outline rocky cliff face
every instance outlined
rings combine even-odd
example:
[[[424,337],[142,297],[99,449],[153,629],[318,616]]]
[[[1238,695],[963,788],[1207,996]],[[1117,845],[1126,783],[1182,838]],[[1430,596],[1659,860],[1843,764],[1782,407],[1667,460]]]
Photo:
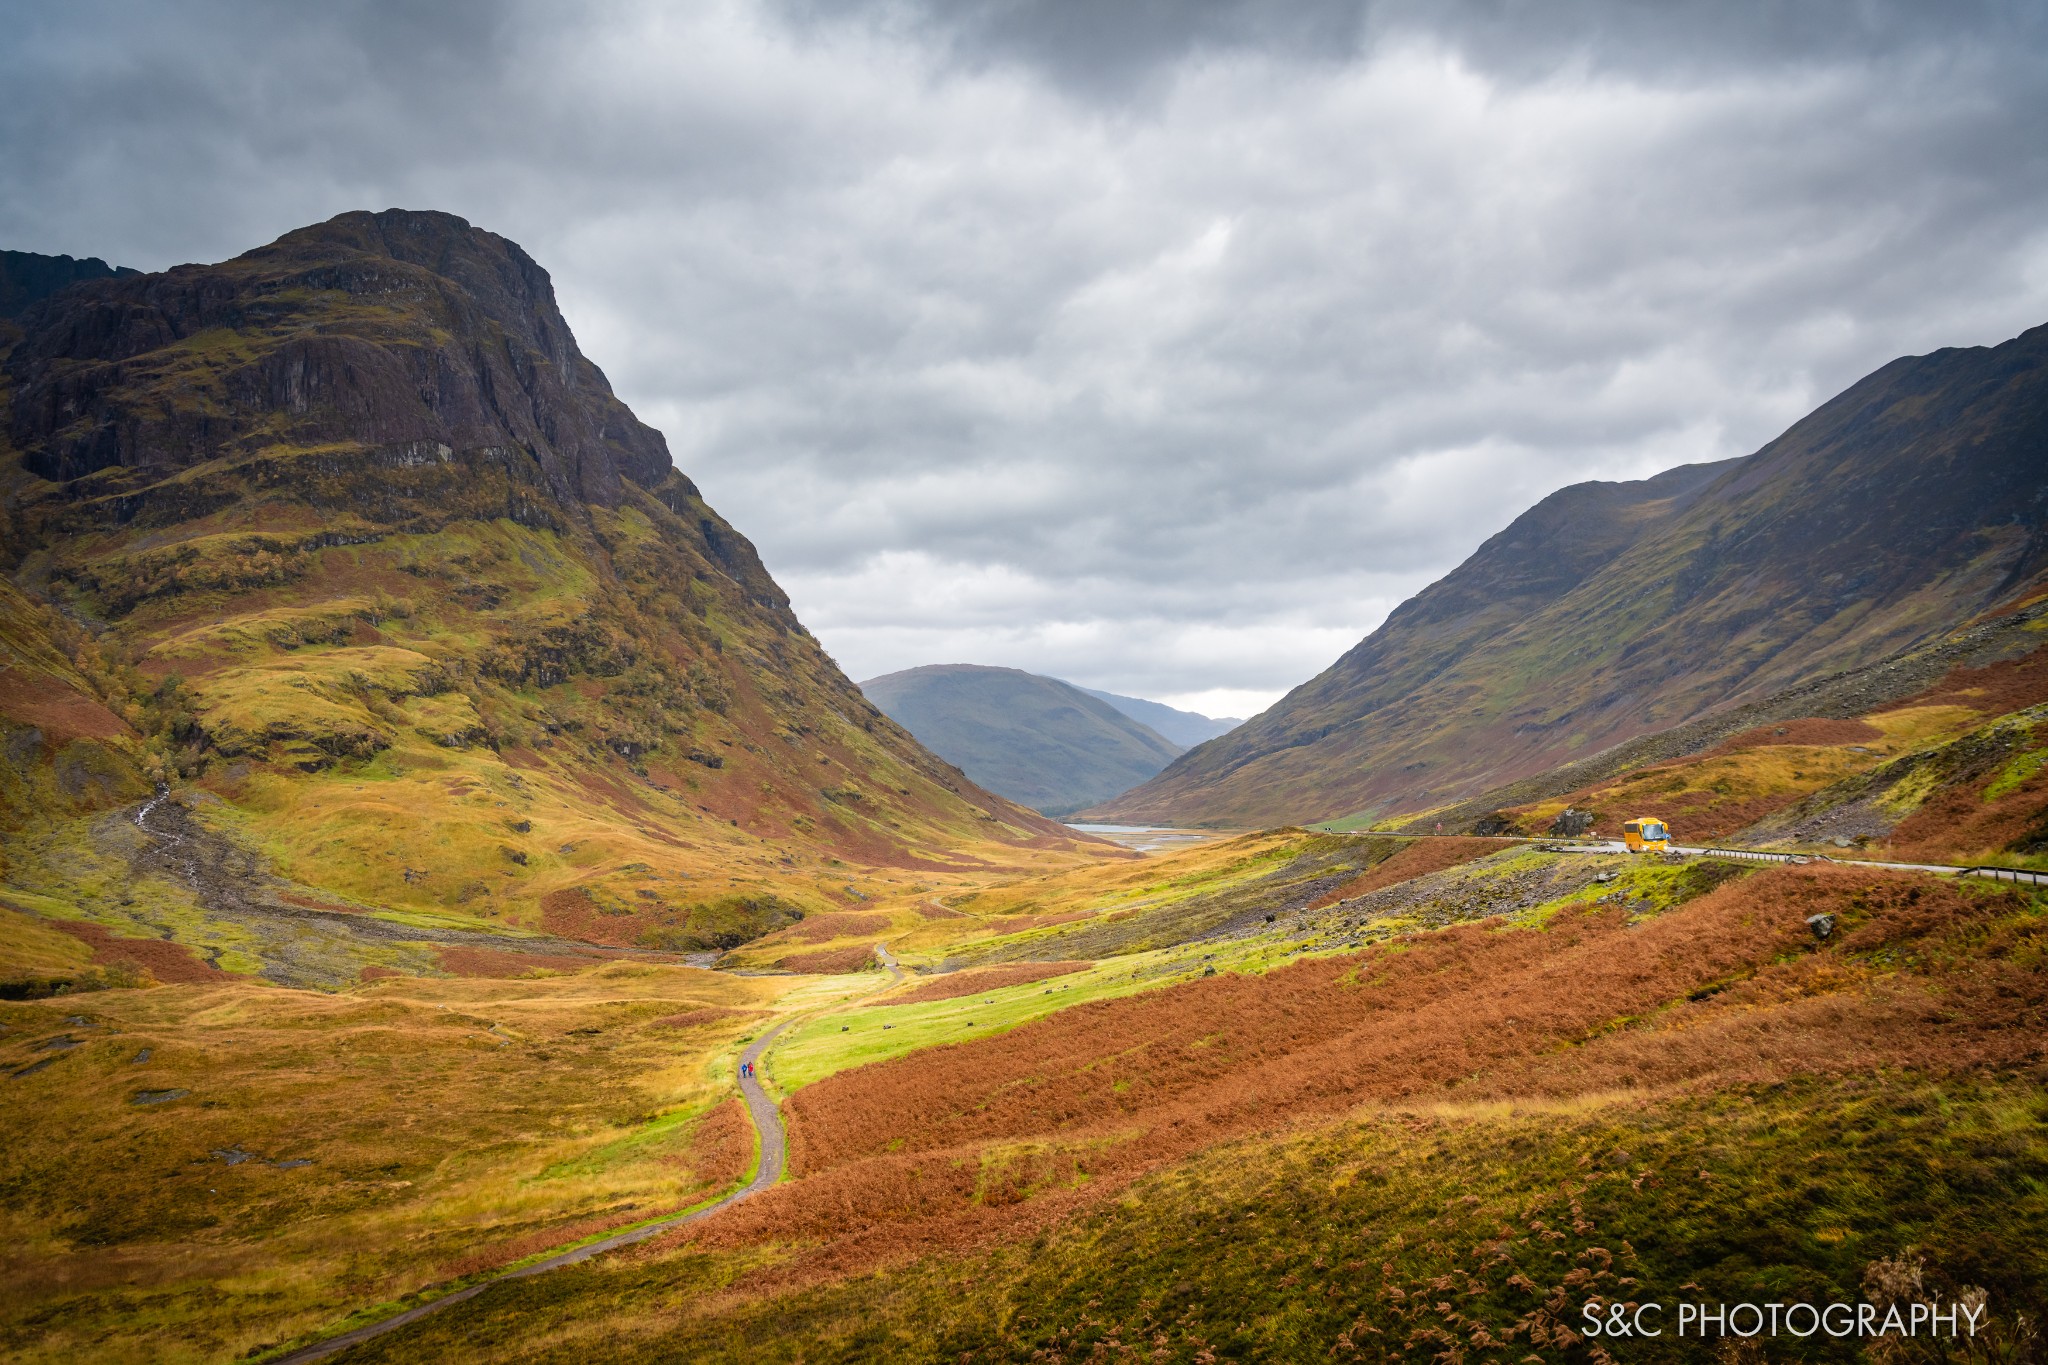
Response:
[[[656,490],[674,478],[664,441],[615,399],[601,371],[578,352],[544,271],[516,245],[445,214],[393,212],[346,214],[219,266],[182,266],[160,275],[134,276],[29,308],[5,370],[14,390],[8,433],[30,471],[66,484],[112,469],[130,473],[80,489],[87,494],[214,460],[279,447],[356,446],[374,467],[456,461],[543,489],[559,504],[619,505],[622,478]]]
[[[1097,816],[1234,825],[1422,811],[1925,641],[2005,602],[2048,569],[2048,327],[1996,347],[1949,350],[1895,361],[1838,396],[1757,454],[1735,462],[1675,470],[1643,483],[1570,487],[1539,504],[1327,670],[1230,735],[1191,750],[1148,785],[1095,810]]]
[[[224,263],[74,285],[27,306],[0,364],[8,503],[4,550],[25,611],[42,623],[19,636],[56,640],[131,760],[131,781],[188,782],[214,824],[259,843],[287,876],[362,901],[603,930],[608,943],[676,929],[709,902],[636,884],[634,877],[716,875],[727,892],[812,879],[823,899],[838,895],[849,866],[942,866],[969,850],[1020,851],[1069,840],[1063,829],[974,787],[870,705],[801,627],[749,542],[715,513],[574,343],[545,272],[514,244],[445,214],[350,213]],[[12,790],[35,790],[23,767]]]
[[[51,256],[34,253],[0,250],[0,321],[15,319],[35,303],[76,283],[138,275],[136,270],[109,266],[104,260],[92,257],[79,259],[64,255]]]

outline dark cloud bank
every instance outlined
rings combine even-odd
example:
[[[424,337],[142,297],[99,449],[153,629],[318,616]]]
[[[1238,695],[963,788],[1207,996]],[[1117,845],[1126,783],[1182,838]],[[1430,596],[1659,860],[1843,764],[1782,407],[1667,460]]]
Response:
[[[2048,6],[1090,3],[829,4],[743,5],[8,4],[0,59],[0,245],[153,267],[225,256],[346,208],[444,207],[518,240],[551,269],[578,337],[724,512],[754,537],[807,620],[856,677],[934,662],[1008,663],[1112,690],[1240,713],[1314,672],[1535,498],[1562,484],[1744,453],[1894,354],[2001,340],[2048,317]]]

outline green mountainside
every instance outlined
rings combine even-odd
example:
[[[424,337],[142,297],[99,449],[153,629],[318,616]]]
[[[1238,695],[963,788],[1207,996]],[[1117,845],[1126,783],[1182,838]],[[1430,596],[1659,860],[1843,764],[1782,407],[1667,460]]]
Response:
[[[1158,773],[1182,748],[1108,702],[1064,682],[1014,669],[967,665],[931,665],[870,679],[860,684],[867,697],[933,751],[953,763],[981,786],[1048,814],[1063,815],[1118,793]]]
[[[134,801],[166,782],[205,838],[220,838],[326,905],[672,949],[726,945],[841,897],[849,867],[930,867],[1071,846],[1071,833],[964,781],[866,701],[799,623],[748,541],[716,514],[575,345],[545,272],[514,244],[443,213],[346,213],[225,263],[111,277],[48,292],[0,333],[0,465],[9,507],[0,538],[12,585],[0,590],[0,720],[7,732],[0,791],[13,890],[22,903],[154,939],[190,907],[191,891],[132,892],[125,839],[112,825],[68,832],[51,822]],[[185,926],[233,963],[265,964],[242,930]]]
[[[1458,801],[1638,738],[1923,644],[2019,596],[2047,570],[2048,326],[1993,348],[1951,349],[1892,362],[1824,405],[1752,457],[1673,470],[1639,483],[1574,485],[1540,502],[1325,671],[1231,734],[1190,751],[1145,786],[1087,812],[1098,818],[1231,826],[1419,812]]]

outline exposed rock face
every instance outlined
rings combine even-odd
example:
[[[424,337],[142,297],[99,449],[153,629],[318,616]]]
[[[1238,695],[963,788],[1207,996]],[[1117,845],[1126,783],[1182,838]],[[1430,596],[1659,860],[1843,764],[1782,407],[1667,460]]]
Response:
[[[159,779],[209,787],[274,854],[284,875],[368,904],[424,906],[532,924],[540,909],[589,906],[608,943],[690,943],[796,876],[822,878],[807,903],[836,899],[852,865],[934,866],[981,849],[1074,847],[1065,829],[976,788],[870,705],[798,622],[750,543],[715,513],[574,343],[545,272],[514,244],[443,213],[349,213],[222,264],[71,284],[30,305],[0,340],[4,557],[22,594],[0,593],[0,665],[43,660],[31,705],[99,708],[100,747],[126,765],[122,800]],[[0,773],[0,824],[32,818],[48,778]],[[0,687],[0,728],[20,717]]]
[[[1994,348],[1953,349],[1893,362],[1838,396],[1759,452],[1739,461],[1679,469],[1636,484],[1581,484],[1545,499],[1316,678],[1234,732],[1190,751],[1149,784],[1090,813],[1108,818],[1246,825],[1428,809],[1931,639],[2008,600],[2048,569],[2048,326]]]
[[[67,255],[54,256],[0,249],[0,319],[16,319],[33,304],[74,284],[96,280],[138,275],[133,269],[111,267],[99,258],[76,259]]]
[[[9,434],[30,470],[63,482],[113,468],[161,471],[276,445],[354,444],[383,464],[459,461],[499,469],[514,483],[533,480],[562,502],[617,506],[627,477],[653,491],[668,483],[673,469],[663,439],[616,400],[602,372],[580,354],[556,306],[549,276],[517,246],[450,215],[396,211],[344,214],[218,266],[182,266],[160,275],[134,276],[25,310],[24,335],[5,366],[15,388]]]

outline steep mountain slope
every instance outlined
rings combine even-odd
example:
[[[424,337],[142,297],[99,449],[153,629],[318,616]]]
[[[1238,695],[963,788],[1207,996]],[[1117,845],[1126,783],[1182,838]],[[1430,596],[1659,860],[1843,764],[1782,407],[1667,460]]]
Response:
[[[19,592],[0,594],[0,633],[11,654],[0,690],[16,816],[68,749],[32,705],[84,716],[70,733],[101,746],[106,805],[146,793],[148,778],[174,782],[203,825],[347,910],[416,911],[530,926],[608,943],[679,948],[736,941],[839,894],[848,874],[834,865],[937,866],[1071,843],[1067,831],[967,784],[868,703],[803,629],[748,542],[719,517],[574,344],[545,272],[514,244],[449,215],[348,213],[225,263],[77,284],[27,307],[1,364],[8,512],[0,544]],[[161,937],[170,908],[77,881],[78,859],[119,852],[101,832],[14,869],[16,889],[143,936]]]
[[[1230,825],[1424,810],[1828,673],[1865,664],[1931,638],[2011,598],[2047,570],[2048,327],[1996,347],[1947,350],[1894,361],[1832,400],[1752,457],[1681,469],[1635,484],[1574,486],[1544,500],[1320,675],[1238,730],[1189,752],[1148,785],[1090,812],[1101,817]]]
[[[1156,774],[1181,751],[1179,747],[1112,705],[1062,681],[1014,669],[967,665],[931,665],[878,677],[860,684],[869,699],[936,753],[954,763],[981,786],[1049,814],[1064,814],[1120,792]]]
[[[1244,722],[1239,718],[1213,718],[1198,713],[1180,710],[1151,700],[1129,697],[1089,688],[1079,688],[1083,692],[1107,703],[1176,745],[1186,748],[1220,736]]]

